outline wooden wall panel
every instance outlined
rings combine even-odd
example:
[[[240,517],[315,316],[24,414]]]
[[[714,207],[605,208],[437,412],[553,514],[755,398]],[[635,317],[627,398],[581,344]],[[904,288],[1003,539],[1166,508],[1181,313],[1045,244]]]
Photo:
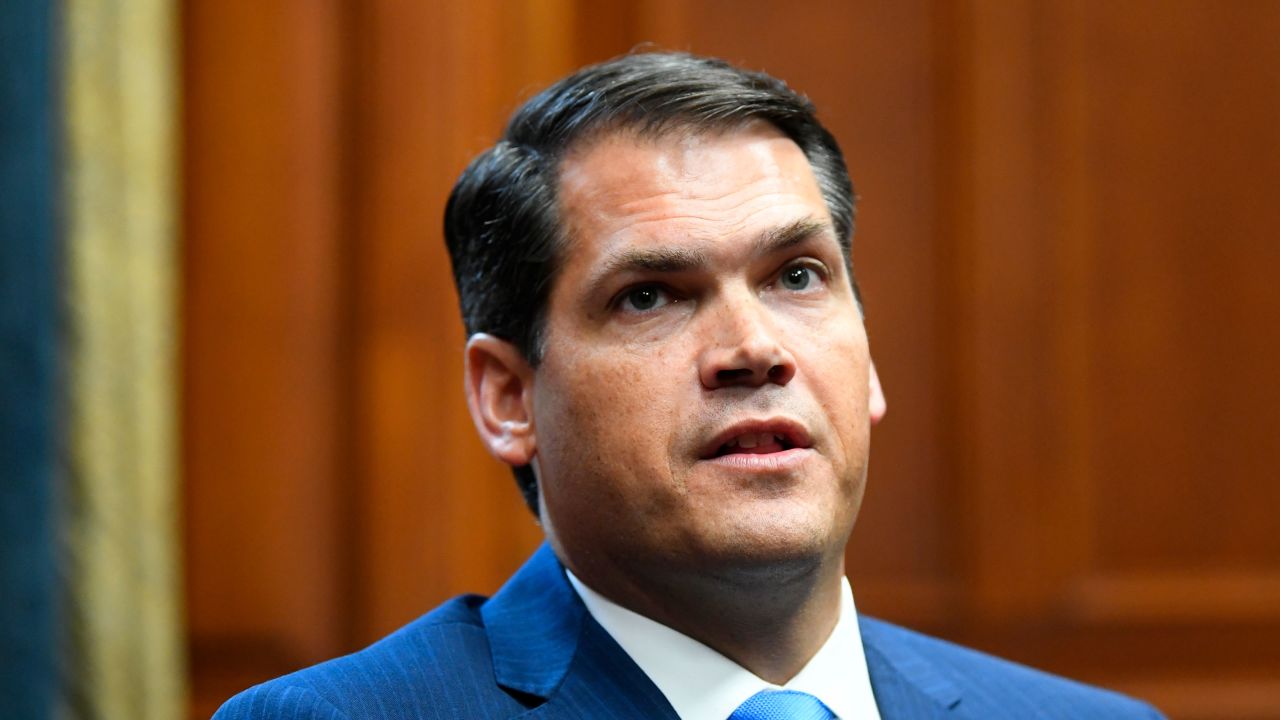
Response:
[[[537,544],[541,532],[521,502],[509,470],[489,457],[478,441],[467,412],[461,386],[464,336],[441,232],[444,202],[455,178],[474,154],[493,143],[518,97],[566,72],[571,66],[571,5],[559,3],[526,4],[492,2],[421,4],[374,2],[360,6],[353,57],[352,212],[351,236],[355,242],[354,324],[355,462],[352,469],[359,525],[353,540],[363,561],[354,590],[358,604],[356,637],[363,643],[375,639],[451,596],[466,591],[492,593]]]
[[[343,566],[337,480],[343,433],[339,413],[342,383],[340,303],[339,94],[335,3],[188,3],[184,19],[184,257],[182,463],[186,484],[186,590],[194,675],[195,714],[207,716],[230,692],[270,675],[331,655],[344,647]]]
[[[950,53],[958,67],[949,123],[956,150],[946,182],[958,195],[948,222],[957,244],[958,392],[974,413],[958,437],[967,522],[961,540],[968,549],[968,624],[955,634],[1037,665],[1150,696],[1175,717],[1274,717],[1280,704],[1274,681],[1280,662],[1274,513],[1276,448],[1262,437],[1277,425],[1274,372],[1280,349],[1267,321],[1280,313],[1280,297],[1258,269],[1275,255],[1280,216],[1259,197],[1280,173],[1276,117],[1280,86],[1275,81],[1277,13],[1260,5],[1024,3],[957,3]]]
[[[1096,183],[1099,264],[1097,284],[1104,305],[1120,311],[1096,314],[1097,345],[1108,350],[1096,374],[1110,396],[1096,453],[1103,472],[1099,489],[1100,547],[1112,549],[1098,560],[1115,571],[1157,569],[1204,570],[1230,564],[1238,571],[1280,568],[1280,535],[1275,532],[1275,508],[1280,508],[1280,483],[1248,482],[1266,468],[1280,467],[1280,445],[1274,441],[1280,422],[1280,384],[1274,379],[1280,336],[1265,319],[1280,316],[1280,287],[1273,270],[1280,265],[1280,206],[1271,197],[1280,183],[1280,43],[1280,6],[1268,5],[1187,6],[1161,13],[1159,23],[1104,7],[1090,12],[1096,115],[1107,119],[1091,128],[1090,142],[1102,151],[1090,180]]]
[[[1084,470],[1075,449],[1088,431],[1088,395],[1078,395],[1079,358],[1074,341],[1082,328],[1081,304],[1090,298],[1076,287],[1088,261],[1072,241],[1072,234],[1087,217],[1076,214],[1076,198],[1063,191],[1065,178],[1075,171],[1069,141],[1073,94],[1047,92],[1043,56],[1052,38],[1038,35],[1035,8],[1029,3],[988,3],[956,14],[950,55],[960,67],[949,113],[952,165],[947,180],[954,197],[949,225],[954,261],[947,325],[951,330],[958,414],[952,418],[962,492],[969,613],[987,621],[1024,622],[1039,615],[1083,560]]]

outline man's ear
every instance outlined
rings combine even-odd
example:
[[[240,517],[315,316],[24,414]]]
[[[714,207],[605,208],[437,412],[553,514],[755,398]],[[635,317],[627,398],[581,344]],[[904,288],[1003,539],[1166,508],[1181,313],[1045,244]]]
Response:
[[[874,363],[873,361],[869,365],[869,412],[871,424],[875,425],[883,418],[887,411],[887,403]]]
[[[485,333],[478,333],[469,337],[465,352],[465,378],[467,403],[474,423],[485,445],[494,456],[503,462],[516,467],[528,465],[535,455],[536,445],[532,409],[533,369],[520,351],[511,343]]]

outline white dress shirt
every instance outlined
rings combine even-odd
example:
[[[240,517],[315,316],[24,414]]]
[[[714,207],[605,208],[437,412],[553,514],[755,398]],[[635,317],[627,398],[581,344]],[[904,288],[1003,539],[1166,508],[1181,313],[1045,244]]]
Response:
[[[763,689],[785,689],[805,692],[818,698],[841,720],[880,720],[871,687],[851,589],[847,578],[842,579],[842,600],[840,617],[831,635],[817,653],[793,679],[782,687],[769,683],[707,646],[670,628],[618,605],[586,586],[570,572],[566,570],[570,582],[595,620],[605,629],[657,686],[682,720],[726,720],[739,705]]]

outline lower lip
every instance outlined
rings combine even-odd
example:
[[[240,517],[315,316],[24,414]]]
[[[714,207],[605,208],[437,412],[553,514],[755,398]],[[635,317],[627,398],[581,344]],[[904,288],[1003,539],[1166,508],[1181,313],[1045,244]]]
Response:
[[[769,473],[784,472],[798,467],[813,451],[808,448],[794,448],[778,452],[757,454],[741,453],[734,453],[710,458],[703,461],[738,471]]]

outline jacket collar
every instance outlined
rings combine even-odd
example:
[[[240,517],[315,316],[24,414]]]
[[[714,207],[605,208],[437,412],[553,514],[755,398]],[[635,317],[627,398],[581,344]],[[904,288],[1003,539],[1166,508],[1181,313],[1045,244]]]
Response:
[[[959,705],[962,698],[960,689],[947,678],[929,658],[915,650],[898,635],[905,631],[866,616],[858,618],[874,694],[882,717],[915,717],[942,718]]]
[[[569,583],[552,549],[545,542],[524,566],[480,609],[489,639],[497,684],[513,691],[549,700],[555,695],[560,702],[549,702],[533,714],[552,717],[557,705],[582,701],[586,695],[618,694],[609,698],[644,710],[640,717],[677,717],[658,689],[589,614]],[[898,631],[876,620],[862,617],[859,622],[872,685],[882,717],[943,717],[961,700],[960,690],[944,676],[930,660],[895,636]]]
[[[570,585],[554,552],[545,543],[502,589],[480,609],[488,636],[496,680],[503,688],[547,701],[519,717],[527,720],[595,716],[603,709],[616,716],[679,720],[661,692],[605,630],[590,615]]]
[[[585,608],[568,583],[561,566],[550,546],[544,543],[526,563],[480,610],[489,639],[496,679],[503,687],[543,698],[549,697],[562,682],[574,657],[587,613]]]

